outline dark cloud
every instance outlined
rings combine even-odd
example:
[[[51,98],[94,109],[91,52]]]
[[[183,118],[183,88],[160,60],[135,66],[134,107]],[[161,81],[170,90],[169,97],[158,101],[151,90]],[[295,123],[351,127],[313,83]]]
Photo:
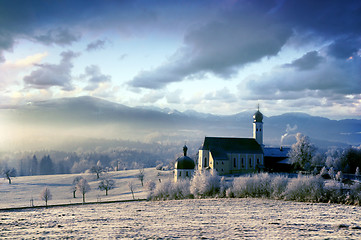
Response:
[[[80,39],[80,35],[75,33],[70,32],[68,29],[60,28],[56,28],[58,29],[53,29],[46,32],[45,34],[41,35],[34,36],[34,39],[42,43],[47,45],[56,44],[62,46],[69,45],[76,41]]]
[[[172,82],[177,82],[192,78],[195,74],[210,72],[224,78],[228,78],[246,64],[258,61],[264,57],[275,56],[287,44],[291,36],[295,39],[299,36],[310,35],[309,39],[298,44],[307,44],[310,40],[318,39],[322,42],[332,42],[328,52],[331,56],[342,57],[348,57],[354,54],[360,49],[361,27],[361,1],[342,2],[338,1],[319,1],[307,0],[303,1],[291,0],[289,1],[240,1],[227,8],[222,8],[221,13],[216,19],[197,27],[193,27],[186,35],[184,39],[184,46],[178,50],[168,62],[154,69],[141,72],[129,82],[129,86],[156,89],[162,88]],[[299,70],[308,70],[317,66],[323,59],[315,52],[310,52],[302,58],[289,64]]]
[[[237,72],[237,68],[251,62],[257,61],[266,56],[273,56],[277,54],[290,36],[292,32],[287,28],[280,25],[269,25],[266,17],[256,17],[241,14],[234,16],[227,16],[221,21],[213,22],[192,30],[187,33],[184,40],[185,46],[177,51],[169,62],[153,70],[147,71],[143,71],[128,83],[134,87],[151,88],[155,89],[163,87],[169,83],[182,81],[183,79],[190,78],[196,74],[207,72],[226,78],[230,77]]]
[[[294,99],[312,96],[313,97],[320,97],[330,99],[336,95],[346,95],[361,94],[361,70],[359,67],[361,63],[361,59],[358,58],[347,61],[344,60],[330,59],[326,62],[321,62],[317,68],[307,71],[294,71],[289,68],[284,68],[276,69],[268,73],[261,75],[254,75],[245,80],[252,96],[256,96],[261,99]],[[240,85],[241,91],[244,85]]]
[[[106,82],[110,82],[111,80],[111,76],[102,74],[100,69],[99,67],[95,65],[90,65],[92,66],[87,66],[85,69],[85,74],[84,74],[80,77],[83,78],[87,79],[88,83],[88,85],[83,89],[85,90],[92,91],[97,89],[98,87],[99,89],[100,84]]]
[[[342,59],[347,59],[350,57],[354,56],[361,48],[361,39],[359,38],[352,38],[349,37],[345,38],[341,38],[334,41],[333,43],[329,45],[328,50],[328,54],[334,57]]]
[[[293,67],[297,69],[298,70],[309,70],[314,68],[318,66],[321,62],[325,60],[323,57],[319,56],[318,52],[316,51],[312,51],[307,53],[300,58],[295,60],[291,63],[289,64],[285,64],[284,67]]]
[[[100,49],[104,49],[106,42],[105,40],[98,40],[94,41],[88,44],[86,48],[87,51],[92,51]]]
[[[73,87],[71,83],[72,79],[71,75],[71,71],[73,67],[72,60],[80,54],[70,51],[62,52],[61,55],[62,58],[59,64],[37,64],[35,65],[38,69],[30,73],[31,74],[23,78],[25,84],[33,88],[42,89],[47,89],[51,87],[56,86],[62,87],[63,90],[68,91],[73,90]]]

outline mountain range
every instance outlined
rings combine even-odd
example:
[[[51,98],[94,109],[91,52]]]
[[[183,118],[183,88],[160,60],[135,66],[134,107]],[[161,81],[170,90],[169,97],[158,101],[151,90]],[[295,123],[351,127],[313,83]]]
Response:
[[[163,109],[152,107],[130,107],[100,99],[86,96],[87,97],[65,98],[34,102],[12,109],[0,109],[0,115],[6,138],[0,143],[4,146],[14,145],[20,148],[27,144],[39,145],[43,144],[47,148],[56,146],[61,140],[70,143],[76,139],[112,139],[145,142],[156,142],[165,144],[169,142],[197,142],[201,144],[205,136],[252,137],[252,119],[254,112],[242,112],[232,115],[217,115],[201,113],[189,110],[184,112],[168,109]],[[357,119],[331,120],[323,117],[313,116],[303,113],[287,113],[278,116],[264,117],[264,143],[269,146],[291,145],[295,140],[294,136],[298,131],[308,136],[314,144],[320,147],[356,145],[361,145],[361,120]]]

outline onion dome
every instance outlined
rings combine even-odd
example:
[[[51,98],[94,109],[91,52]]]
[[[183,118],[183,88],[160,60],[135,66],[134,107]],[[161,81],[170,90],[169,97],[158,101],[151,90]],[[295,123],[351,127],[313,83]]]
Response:
[[[254,122],[262,122],[263,118],[263,114],[258,110],[257,111],[253,116]]]
[[[180,157],[176,160],[175,167],[175,169],[193,169],[195,168],[195,164],[194,160],[187,156],[187,149],[188,149],[186,145],[183,148],[184,156]]]

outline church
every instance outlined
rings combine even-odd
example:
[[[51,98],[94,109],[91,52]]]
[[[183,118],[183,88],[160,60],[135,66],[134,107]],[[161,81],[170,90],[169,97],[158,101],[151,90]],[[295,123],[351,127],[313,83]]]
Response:
[[[214,170],[220,175],[234,175],[251,173],[255,173],[263,171],[272,172],[289,172],[291,169],[291,165],[288,161],[288,153],[291,149],[288,147],[265,147],[263,143],[263,114],[258,110],[253,116],[253,138],[209,137],[205,137],[204,141],[198,153],[198,158],[196,164],[192,159],[187,156],[187,148],[185,145],[183,148],[184,155],[176,160],[174,176],[174,180],[176,181],[180,179],[191,178],[195,169]]]
[[[237,174],[259,172],[264,169],[264,156],[263,133],[263,114],[258,110],[253,116],[253,138],[238,138],[216,137],[205,137],[203,145],[199,151],[198,160],[198,169],[211,169],[216,170],[219,175]]]

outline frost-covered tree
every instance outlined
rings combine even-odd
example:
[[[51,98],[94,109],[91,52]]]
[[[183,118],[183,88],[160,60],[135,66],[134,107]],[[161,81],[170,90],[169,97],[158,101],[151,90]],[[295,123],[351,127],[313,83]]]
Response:
[[[329,176],[333,179],[335,179],[335,174],[336,176],[335,171],[333,167],[331,167],[328,172]]]
[[[358,166],[356,169],[355,175],[357,178],[360,177],[360,169]]]
[[[73,198],[76,198],[77,185],[82,178],[83,180],[83,177],[82,176],[78,176],[76,177],[75,177],[72,184],[72,188]]]
[[[101,174],[104,172],[105,172],[105,170],[102,166],[99,160],[97,164],[98,165],[96,165],[92,167],[91,168],[90,170],[91,172],[96,174],[97,178],[98,179],[99,179]]]
[[[308,170],[311,166],[311,161],[314,155],[315,150],[316,150],[314,145],[310,142],[309,138],[300,133],[297,133],[296,137],[297,143],[293,144],[289,153],[289,157],[291,161],[292,164],[294,165],[295,169],[301,169]]]
[[[336,180],[338,181],[342,181],[343,177],[343,175],[341,171],[338,171],[335,177]]]
[[[320,176],[325,177],[323,178],[329,177],[328,172],[328,171],[325,166],[321,169],[320,174]]]
[[[196,171],[192,179],[191,178],[190,192],[196,197],[201,197],[214,196],[218,194],[220,190],[221,184],[221,179],[217,174],[214,170],[214,172],[198,170],[199,171]]]
[[[40,172],[40,175],[43,175],[54,174],[55,171],[53,162],[49,155],[45,156],[44,155],[40,162],[39,168]]]
[[[135,187],[134,183],[131,181],[129,181],[128,184],[128,186],[132,194],[133,201],[135,198],[134,193]]]
[[[86,180],[84,179],[80,179],[76,186],[77,187],[77,191],[78,191],[82,194],[83,202],[84,204],[85,202],[85,194],[89,192],[91,190],[90,186]]]
[[[143,187],[144,177],[145,176],[144,172],[144,168],[140,168],[142,169],[139,169],[139,173],[137,177],[138,177],[138,178],[141,182],[142,187]]]
[[[99,183],[98,188],[102,191],[106,190],[105,191],[105,195],[107,196],[108,195],[108,191],[114,188],[115,186],[115,182],[114,180],[109,178],[110,177],[106,177],[102,179]]]
[[[11,178],[16,177],[17,173],[16,174],[16,169],[14,168],[6,168],[2,170],[2,173],[5,179],[7,179],[10,185],[12,183]]]
[[[52,199],[52,195],[49,188],[47,187],[45,187],[41,193],[40,195],[40,199],[44,201],[45,201],[45,205],[48,206],[48,201]]]
[[[37,175],[38,173],[38,161],[36,155],[33,155],[33,158],[31,160],[29,172],[30,175]]]

